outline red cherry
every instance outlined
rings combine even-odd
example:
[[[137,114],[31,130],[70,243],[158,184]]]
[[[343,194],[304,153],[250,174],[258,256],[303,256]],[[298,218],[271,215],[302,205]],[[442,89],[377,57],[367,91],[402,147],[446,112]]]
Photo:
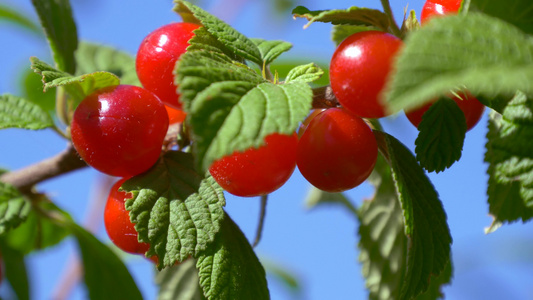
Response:
[[[119,191],[120,186],[126,181],[126,179],[122,179],[113,185],[113,186],[108,197],[104,212],[104,224],[109,237],[114,244],[123,251],[135,254],[144,254],[149,248],[149,244],[145,243],[140,243],[138,240],[138,234],[134,227],[134,225],[130,220],[129,213],[124,207],[125,200],[132,197],[131,193]]]
[[[335,51],[332,57],[330,65],[330,79],[331,87],[337,99],[344,108],[354,114],[366,118],[381,118],[388,114],[382,99],[382,92],[392,67],[393,60],[402,43],[400,39],[392,35],[378,31],[366,31],[353,34],[344,40]]]
[[[235,152],[214,162],[209,170],[214,179],[228,192],[235,195],[245,197],[249,197],[269,194],[283,185],[291,177],[296,165],[296,150],[298,139],[296,134],[290,135],[284,135],[275,133],[267,136],[264,145],[258,148],[249,149],[243,152]]]
[[[373,132],[363,119],[340,108],[330,108],[321,113],[311,120],[307,128],[299,141],[297,151],[297,165],[301,173],[311,184],[320,189],[329,192],[341,192],[356,187],[368,178],[373,169],[376,162],[378,151],[377,144]]]
[[[484,111],[485,106],[475,97],[469,93],[463,93],[459,95],[464,99],[462,99],[456,96],[450,98],[455,101],[465,116],[467,127],[467,132],[471,129],[478,123],[482,116]],[[422,107],[405,113],[410,122],[417,128],[420,123],[425,112],[431,107],[432,103],[428,103]]]
[[[429,0],[425,2],[425,3],[422,9],[421,16],[421,24],[426,23],[430,19],[434,17],[457,13],[461,6],[462,0]]]
[[[191,23],[172,23],[161,27],[150,33],[142,42],[138,50],[136,60],[136,69],[138,77],[144,88],[152,92],[160,98],[165,104],[175,108],[181,108],[181,105],[174,78],[174,71],[175,65],[180,56],[186,52],[186,49],[189,45],[188,41],[194,36],[193,31],[201,26]]]
[[[75,111],[71,126],[72,141],[79,154],[89,165],[102,172],[113,176],[126,177],[137,175],[145,171],[155,164],[160,155],[162,146],[168,127],[168,116],[163,104],[155,95],[140,87],[125,85],[120,85],[101,89],[86,97],[79,105]]]
[[[181,123],[185,120],[186,116],[186,113],[180,109],[178,109],[165,105],[169,119],[169,124]]]
[[[301,137],[305,131],[309,124],[311,120],[325,110],[326,109],[313,109],[302,123],[300,126],[298,130],[298,137],[301,138]]]

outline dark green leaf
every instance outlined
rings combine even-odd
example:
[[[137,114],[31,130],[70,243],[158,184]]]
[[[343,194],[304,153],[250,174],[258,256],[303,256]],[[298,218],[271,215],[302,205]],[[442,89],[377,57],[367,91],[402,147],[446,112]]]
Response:
[[[396,192],[390,168],[380,154],[373,172],[369,179],[376,189],[374,198],[364,201],[357,215],[360,223],[358,232],[360,237],[358,246],[360,251],[359,260],[362,264],[362,272],[366,282],[366,286],[369,291],[369,299],[399,299],[402,285],[402,279],[406,271],[407,253],[407,238],[404,232],[404,223],[402,211]]]
[[[533,94],[533,40],[515,27],[498,19],[480,14],[471,13],[466,16],[459,15],[436,19],[409,35],[397,60],[396,71],[390,83],[390,90],[387,96],[392,111],[417,107],[434,98],[453,90],[467,89],[474,94],[491,98],[500,95],[513,95],[516,90],[521,90],[529,95]]]
[[[135,58],[129,54],[111,47],[85,42],[81,42],[76,53],[77,70],[75,74],[80,75],[92,73],[100,71],[104,71],[115,74],[120,79],[120,83],[123,84],[140,86],[135,67]]]
[[[375,131],[380,151],[390,163],[397,193],[403,212],[408,247],[406,269],[402,279],[399,299],[410,299],[427,290],[432,276],[438,277],[445,269],[450,260],[450,248],[452,240],[447,223],[447,218],[437,193],[422,169],[418,164],[415,158],[406,147],[393,137],[383,132]]]
[[[159,293],[157,299],[160,300],[201,300],[205,298],[199,284],[198,273],[195,267],[196,261],[191,258],[175,266],[169,267],[156,274],[155,280],[159,287]]]
[[[0,181],[0,235],[3,234],[16,227],[26,220],[31,210],[31,204],[16,188],[9,184]]]
[[[317,65],[313,63],[304,65],[298,66],[289,71],[288,75],[285,79],[285,83],[297,81],[304,82],[312,82],[318,80],[325,72]]]
[[[493,112],[490,117],[486,148],[485,161],[489,163],[488,173],[489,177],[488,193],[489,211],[494,217],[496,223],[511,222],[519,220],[526,221],[533,218],[533,146],[531,142],[533,138],[533,101],[529,99],[522,93],[518,93],[503,111],[503,116]]]
[[[126,201],[125,205],[130,214],[132,222],[136,223],[135,227],[139,234],[139,240],[150,244],[150,249],[147,253],[147,257],[157,255],[162,263],[159,267],[172,265],[177,261],[182,261],[191,256],[195,256],[201,251],[205,250],[213,241],[222,221],[225,202],[222,188],[209,176],[205,178],[196,172],[192,155],[184,152],[167,152],[157,165],[147,172],[133,178],[124,183],[122,188],[127,191],[133,192],[133,198]]]
[[[272,62],[283,53],[288,51],[292,48],[292,44],[284,41],[280,41],[276,40],[270,41],[255,38],[250,40],[258,47],[261,54],[261,57],[265,65],[269,65]]]
[[[533,2],[529,0],[510,0],[504,1],[482,0],[472,0],[470,6],[470,11],[478,10],[489,15],[499,18],[516,26],[528,34],[533,34]]]
[[[69,225],[78,243],[81,253],[83,263],[84,275],[84,280],[88,290],[90,299],[111,299],[109,300],[124,299],[133,300],[137,299],[142,300],[142,296],[133,279],[123,263],[113,251],[103,244],[90,233],[75,223],[70,223]]]
[[[229,216],[225,214],[222,222],[220,231],[218,232],[214,243],[206,250],[199,255],[197,262],[200,284],[207,299],[218,299],[222,300],[243,299],[252,299],[256,300],[269,299],[269,293],[267,285],[265,270],[257,258],[251,246],[242,232]]]
[[[30,288],[29,286],[27,270],[24,258],[24,254],[16,250],[11,248],[7,243],[0,239],[0,246],[3,264],[4,266],[5,277],[9,282],[18,299],[19,300],[30,300]]]
[[[0,20],[5,20],[14,24],[16,24],[37,34],[42,34],[41,28],[31,20],[31,19],[17,11],[5,5],[0,5]]]
[[[448,168],[456,161],[460,159],[465,137],[467,126],[464,114],[454,100],[446,97],[443,97],[432,105],[424,114],[418,128],[420,132],[415,142],[416,147],[415,149],[416,157],[422,167],[431,172],[440,172]]]
[[[198,7],[186,1],[175,1],[176,5],[174,10],[180,14],[184,20],[202,24],[212,35],[226,47],[239,56],[247,60],[249,60],[261,67],[263,64],[261,53],[256,45],[248,38],[234,29],[229,25]]]
[[[443,272],[437,277],[432,278],[430,285],[427,291],[419,295],[414,299],[418,300],[427,300],[444,299],[444,295],[442,291],[442,286],[450,284],[453,276],[453,271],[452,260],[446,265],[446,266]]]
[[[18,128],[36,130],[52,127],[54,124],[49,114],[44,111],[41,107],[23,98],[7,94],[3,95],[0,95],[0,129],[9,128]]]
[[[30,59],[32,64],[31,67],[34,71],[42,76],[42,81],[44,84],[44,91],[50,88],[64,86],[67,92],[77,101],[81,101],[88,95],[97,90],[108,86],[112,86],[120,84],[120,81],[118,77],[112,73],[101,71],[91,73],[77,76],[73,76],[65,72],[59,71],[42,61],[34,57]]]
[[[39,16],[41,24],[44,29],[52,51],[54,59],[59,69],[68,73],[74,74],[76,67],[74,53],[78,45],[77,31],[69,1],[67,0],[31,0]]]
[[[71,232],[64,226],[60,225],[47,218],[43,217],[43,212],[49,215],[61,216],[61,218],[71,220],[70,215],[56,206],[42,195],[38,194],[33,197],[41,197],[35,205],[39,206],[39,213],[35,210],[31,210],[25,222],[16,228],[7,233],[5,237],[5,242],[18,251],[28,255],[32,251],[44,249],[57,244],[63,240]]]
[[[298,6],[292,11],[293,17],[306,18],[309,22],[303,27],[305,28],[309,26],[314,22],[320,22],[331,23],[335,25],[343,24],[350,25],[356,25],[373,26],[383,31],[388,31],[390,24],[388,16],[379,10],[366,8],[355,7],[351,7],[347,9],[324,10],[312,11],[302,6]]]

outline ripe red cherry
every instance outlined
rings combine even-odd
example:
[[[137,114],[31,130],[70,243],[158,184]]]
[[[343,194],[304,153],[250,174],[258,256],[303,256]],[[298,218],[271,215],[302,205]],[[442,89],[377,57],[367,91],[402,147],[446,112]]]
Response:
[[[429,0],[425,2],[425,3],[422,9],[421,16],[421,24],[423,24],[433,17],[456,13],[459,11],[462,1],[463,0]]]
[[[296,134],[290,135],[272,134],[265,137],[265,144],[258,148],[249,149],[243,152],[236,152],[228,156],[222,158],[214,162],[209,170],[214,179],[228,192],[235,195],[245,197],[249,197],[269,194],[283,185],[291,177],[296,165],[296,150],[298,139]]]
[[[165,105],[165,109],[166,108],[169,120],[169,124],[181,123],[185,120],[186,116],[186,113],[180,109],[173,108],[167,105]]]
[[[301,138],[301,137],[305,131],[309,124],[311,120],[325,110],[326,109],[312,109],[311,111],[304,121],[303,121],[298,130],[298,137]]]
[[[168,116],[163,104],[155,95],[140,87],[125,85],[120,85],[101,89],[86,97],[75,110],[71,126],[72,141],[79,154],[89,165],[102,172],[112,176],[127,177],[136,175],[145,171],[155,164],[160,155],[162,146],[168,127]]]
[[[144,254],[149,248],[149,244],[145,243],[140,243],[138,240],[138,234],[134,227],[134,225],[130,220],[129,213],[125,208],[124,204],[125,200],[132,197],[131,193],[119,191],[120,186],[126,181],[126,179],[122,179],[115,183],[112,187],[108,197],[104,212],[104,224],[109,237],[114,244],[123,251],[135,254]]]
[[[165,104],[175,108],[181,108],[181,104],[179,101],[179,95],[175,84],[173,71],[177,61],[189,45],[188,41],[194,36],[193,31],[201,26],[190,23],[172,23],[161,27],[150,33],[142,42],[138,50],[136,60],[136,70],[140,81],[144,87],[159,97]]]
[[[478,123],[482,116],[484,111],[485,106],[475,97],[469,93],[461,93],[460,95],[463,99],[456,96],[451,97],[457,104],[465,116],[467,127],[467,132],[471,129]],[[417,128],[420,123],[422,119],[423,114],[431,107],[432,103],[429,103],[420,108],[407,112],[406,111],[406,115],[410,122]]]
[[[299,141],[297,151],[297,165],[301,173],[311,184],[320,189],[329,192],[341,192],[356,187],[368,178],[373,169],[376,162],[378,152],[377,143],[372,131],[363,119],[340,108],[330,108],[321,113],[311,120],[307,128]]]
[[[380,118],[386,116],[388,113],[382,99],[382,92],[392,67],[393,60],[402,43],[400,39],[392,35],[378,31],[366,31],[353,34],[344,40],[335,51],[332,57],[330,65],[330,79],[331,87],[337,99],[344,108],[354,114],[364,118]]]

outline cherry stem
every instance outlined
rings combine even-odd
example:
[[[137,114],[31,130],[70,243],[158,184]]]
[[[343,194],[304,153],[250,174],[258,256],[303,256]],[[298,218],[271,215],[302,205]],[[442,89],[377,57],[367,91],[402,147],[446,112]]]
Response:
[[[315,109],[326,108],[330,108],[339,106],[339,103],[332,90],[330,86],[328,85],[329,86],[324,86],[316,88],[313,89],[313,98],[312,107]]]
[[[252,246],[253,247],[255,248],[259,243],[261,239],[265,220],[266,213],[266,209],[268,197],[268,195],[262,195],[261,197],[260,216],[258,226],[256,232],[256,236],[254,242]]]
[[[394,18],[390,4],[388,0],[381,0],[381,3],[385,13],[386,13],[389,18],[391,32],[398,37],[402,36],[401,35],[401,31],[396,22]]]

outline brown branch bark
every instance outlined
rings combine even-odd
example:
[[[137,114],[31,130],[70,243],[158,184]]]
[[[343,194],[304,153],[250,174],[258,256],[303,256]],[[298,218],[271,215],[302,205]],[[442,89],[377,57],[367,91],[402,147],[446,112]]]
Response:
[[[79,157],[73,146],[69,143],[68,147],[63,151],[52,157],[21,169],[5,173],[0,176],[0,181],[7,183],[12,185],[21,191],[26,192],[30,190],[32,186],[42,181],[76,170],[87,166],[85,162]]]
[[[330,108],[339,106],[338,100],[336,98],[330,86],[328,85],[329,86],[325,86],[313,89],[313,98],[312,107],[315,109],[326,108]]]

